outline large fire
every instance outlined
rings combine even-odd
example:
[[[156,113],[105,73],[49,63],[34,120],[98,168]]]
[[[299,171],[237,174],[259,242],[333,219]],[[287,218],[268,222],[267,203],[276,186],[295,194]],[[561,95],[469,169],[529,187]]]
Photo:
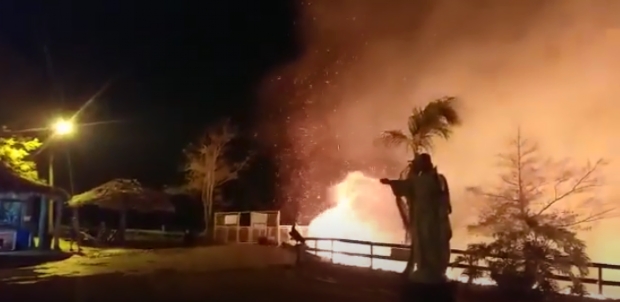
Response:
[[[333,187],[329,193],[334,206],[320,214],[309,224],[308,231],[308,237],[334,238],[389,243],[404,244],[405,232],[392,192],[389,187],[381,184],[378,179],[367,176],[360,172],[353,172],[348,174],[344,180]],[[365,254],[370,255],[370,247],[366,245],[326,241],[312,242],[308,244],[314,248],[333,251],[333,252],[319,252],[318,255],[329,259],[337,264],[365,267],[389,271],[400,272],[404,270],[406,263],[402,261],[375,259],[371,261],[369,257],[345,255],[338,252]],[[372,255],[391,256],[391,249],[383,247],[373,247]],[[459,274],[450,270],[451,277],[458,278]],[[477,280],[482,284],[489,284],[489,280]]]
[[[389,243],[404,244],[405,232],[390,187],[380,184],[379,180],[365,175],[361,172],[350,172],[343,181],[333,187],[330,191],[330,198],[335,205],[316,217],[308,226],[308,237],[343,239]],[[400,272],[404,270],[406,263],[402,261],[376,259],[372,260],[368,257],[346,255],[341,253],[350,253],[370,255],[370,245],[325,241],[308,241],[309,247],[329,251],[327,252],[317,252],[316,254],[337,264],[362,267],[370,267],[381,270]],[[463,282],[467,281],[467,276],[462,275],[462,269],[449,269],[447,273],[449,278]],[[374,247],[372,255],[391,256],[391,248]],[[480,285],[493,285],[493,281],[487,278],[479,278],[473,282]],[[598,295],[590,295],[596,298],[605,298]]]
[[[360,172],[352,172],[340,183],[333,187],[330,192],[330,198],[336,205],[317,216],[308,226],[308,236],[313,237],[336,238],[389,243],[403,243],[405,234],[390,188],[380,184],[379,180],[366,176]],[[334,263],[357,266],[371,266],[371,260],[367,257],[359,257],[340,254],[336,252],[344,252],[366,254],[371,254],[369,245],[363,245],[335,242],[324,241],[316,242],[316,248],[335,251],[332,258],[332,253],[319,253],[323,256],[330,257]],[[405,266],[404,262],[374,259],[372,262],[373,268],[394,271],[402,271]],[[373,255],[389,256],[391,252],[390,248],[374,247]]]

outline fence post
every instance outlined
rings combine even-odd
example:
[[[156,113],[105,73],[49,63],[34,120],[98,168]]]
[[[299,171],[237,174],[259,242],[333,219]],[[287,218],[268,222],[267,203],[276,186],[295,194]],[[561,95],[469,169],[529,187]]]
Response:
[[[318,240],[314,240],[314,255],[316,256],[318,253],[317,248],[318,250]]]
[[[468,273],[469,271],[467,283],[468,285],[472,285],[473,283],[474,277],[472,273],[476,270],[478,270],[473,268],[474,264],[473,260],[473,256],[469,254],[465,254],[467,258],[468,266]],[[476,265],[478,264],[477,262]]]
[[[373,261],[374,255],[374,244],[372,241],[370,244],[370,269],[372,270],[374,265],[373,265],[374,263],[374,259]]]
[[[277,244],[279,247],[282,243],[280,228],[280,211],[277,211],[277,216],[276,221],[277,219],[276,226],[276,231],[277,229],[276,238]]]
[[[241,227],[239,226],[237,226],[236,229],[236,242],[237,244],[240,243],[241,239],[240,241],[240,231]]]
[[[297,242],[295,247],[296,249],[296,265],[298,268],[301,264],[302,250],[302,243]]]
[[[598,292],[601,296],[603,293],[603,268],[600,266],[598,266]]]
[[[330,246],[331,254],[330,259],[331,263],[333,263],[334,257],[334,240],[332,239],[330,239]]]

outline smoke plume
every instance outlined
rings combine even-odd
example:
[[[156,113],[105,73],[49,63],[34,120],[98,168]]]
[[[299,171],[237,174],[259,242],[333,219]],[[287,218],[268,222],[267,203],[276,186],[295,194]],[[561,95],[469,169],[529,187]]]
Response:
[[[317,205],[329,184],[342,179],[344,173],[358,169],[377,177],[385,176],[396,177],[410,155],[403,150],[387,150],[374,142],[382,130],[403,129],[412,108],[444,95],[456,96],[462,100],[460,107],[464,122],[449,141],[438,141],[433,156],[439,168],[450,180],[454,193],[455,225],[460,225],[469,214],[463,190],[465,186],[482,185],[497,175],[495,153],[506,151],[506,142],[515,135],[518,126],[528,138],[537,140],[546,154],[557,158],[569,157],[577,163],[602,157],[611,161],[605,172],[607,185],[602,192],[607,200],[618,199],[620,139],[619,129],[620,103],[614,100],[620,93],[620,23],[620,1],[460,0],[366,0],[318,0],[300,2],[302,16],[298,24],[304,51],[297,61],[274,72],[263,85],[271,133],[282,133],[281,137],[273,137],[280,151],[285,194],[305,204]],[[596,261],[620,262],[612,257],[620,247],[602,246],[612,237],[610,229],[620,223],[610,220],[600,223],[594,230],[583,234],[589,244],[591,257]]]

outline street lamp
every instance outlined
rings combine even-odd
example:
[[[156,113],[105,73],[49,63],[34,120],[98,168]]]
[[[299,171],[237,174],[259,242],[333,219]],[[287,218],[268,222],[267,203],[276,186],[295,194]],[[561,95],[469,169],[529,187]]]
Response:
[[[72,121],[59,118],[52,126],[53,133],[57,135],[63,136],[72,134],[74,132],[75,126],[74,128],[74,124]]]
[[[53,245],[55,249],[60,249],[58,236],[53,236],[54,234],[58,235],[59,230],[55,230],[55,227],[60,225],[62,206],[62,202],[50,200],[49,202],[48,219],[48,229],[54,239]],[[51,126],[50,129],[54,137],[65,137],[73,134],[75,130],[75,126],[72,120],[66,120],[62,118],[58,118]],[[50,154],[48,168],[48,180],[50,186],[54,186],[54,153],[53,148],[50,148]]]

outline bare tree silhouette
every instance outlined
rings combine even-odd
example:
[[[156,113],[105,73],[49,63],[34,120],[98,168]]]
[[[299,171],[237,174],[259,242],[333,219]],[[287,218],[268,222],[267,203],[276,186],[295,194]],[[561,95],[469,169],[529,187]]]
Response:
[[[489,236],[495,239],[489,244],[471,244],[468,249],[473,255],[469,257],[458,257],[460,262],[485,261],[491,269],[491,277],[501,286],[511,286],[522,284],[524,289],[530,290],[534,284],[538,284],[537,289],[544,292],[557,292],[559,288],[557,282],[551,278],[554,274],[567,276],[571,279],[573,293],[583,294],[585,290],[579,278],[587,275],[589,259],[587,255],[585,242],[577,237],[576,231],[589,228],[593,222],[609,217],[614,208],[609,203],[599,199],[595,191],[604,183],[599,170],[607,164],[603,159],[581,165],[574,165],[569,159],[557,160],[544,157],[540,152],[537,144],[522,137],[520,130],[517,136],[509,142],[510,151],[499,155],[500,166],[505,171],[499,175],[497,184],[468,188],[469,192],[484,203],[477,223],[469,226],[470,231]],[[474,278],[482,276],[474,269],[469,269],[464,272]],[[485,258],[490,255],[501,256],[498,258]]]

